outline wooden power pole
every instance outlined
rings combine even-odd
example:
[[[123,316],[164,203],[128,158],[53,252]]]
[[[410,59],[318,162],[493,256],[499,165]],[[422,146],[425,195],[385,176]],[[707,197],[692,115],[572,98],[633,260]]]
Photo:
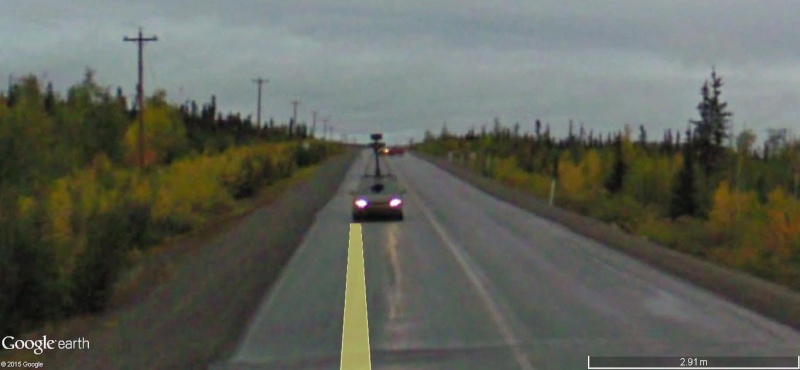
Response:
[[[268,83],[269,81],[268,79],[258,78],[259,79],[255,79],[252,81],[258,84],[258,90],[257,117],[257,126],[260,127],[261,125],[261,100],[262,84],[264,83]]]
[[[145,38],[142,34],[142,29],[139,27],[138,37],[133,38],[125,36],[123,41],[130,42],[137,42],[138,46],[138,77],[137,94],[139,126],[138,144],[139,164],[140,168],[144,169],[144,130],[143,113],[144,109],[143,98],[143,47],[145,42],[152,41],[157,41],[157,37],[155,36]]]
[[[323,140],[327,140],[327,136],[328,128],[327,124],[330,118],[329,116],[322,118],[323,126]]]
[[[312,122],[311,135],[309,135],[313,138],[315,134],[316,124],[316,120],[318,112],[316,111],[312,111]]]
[[[289,127],[289,137],[293,136],[294,127],[297,125],[297,107],[300,103],[299,101],[295,100],[293,102],[292,100],[293,110],[293,117]]]

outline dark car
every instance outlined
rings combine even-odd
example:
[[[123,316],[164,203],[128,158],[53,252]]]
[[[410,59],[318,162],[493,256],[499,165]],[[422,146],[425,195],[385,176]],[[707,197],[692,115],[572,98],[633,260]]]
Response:
[[[403,219],[403,195],[405,191],[398,183],[397,179],[393,174],[382,172],[380,156],[390,154],[391,150],[381,142],[382,134],[372,134],[373,143],[369,146],[373,147],[374,159],[374,174],[364,174],[355,190],[349,193],[353,195],[352,210],[352,217],[355,222],[372,217],[388,217],[399,220]]]
[[[354,221],[358,221],[374,217],[383,218],[389,218],[399,220],[403,220],[403,208],[404,202],[402,196],[406,191],[397,183],[396,178],[391,175],[379,176],[381,177],[367,176],[363,177],[357,190],[353,191],[352,216]]]

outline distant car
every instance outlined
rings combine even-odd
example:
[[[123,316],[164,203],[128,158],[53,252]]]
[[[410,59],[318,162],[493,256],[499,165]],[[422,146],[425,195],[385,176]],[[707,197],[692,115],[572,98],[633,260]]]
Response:
[[[403,147],[399,146],[396,146],[389,149],[389,154],[392,155],[402,156],[405,152],[407,150]]]
[[[365,176],[362,178],[358,188],[350,194],[353,194],[352,213],[352,217],[354,221],[359,221],[375,217],[382,218],[389,218],[399,220],[403,220],[403,208],[404,204],[403,195],[405,191],[397,182],[396,178],[392,175],[386,175],[382,176]]]

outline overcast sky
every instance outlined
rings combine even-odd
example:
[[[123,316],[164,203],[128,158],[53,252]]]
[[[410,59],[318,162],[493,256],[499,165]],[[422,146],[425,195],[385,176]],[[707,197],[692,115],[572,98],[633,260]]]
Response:
[[[136,46],[121,40],[143,26],[145,36],[156,35],[160,41],[145,46],[145,86],[147,93],[163,87],[171,100],[207,102],[213,93],[217,96],[219,109],[255,116],[257,86],[251,79],[264,76],[262,119],[285,121],[292,115],[291,100],[299,100],[298,119],[311,122],[311,110],[328,117],[336,130],[353,136],[382,130],[393,142],[422,137],[426,128],[438,133],[444,122],[456,133],[491,123],[495,116],[508,125],[519,122],[523,130],[531,130],[537,117],[550,124],[553,133],[564,134],[569,119],[603,133],[620,129],[627,123],[645,125],[651,138],[660,138],[666,128],[684,129],[689,119],[696,118],[700,87],[714,66],[726,82],[722,97],[729,102],[736,128],[751,126],[762,141],[769,127],[795,128],[800,116],[800,25],[800,1],[653,1],[540,1],[416,0],[390,1],[141,0],[137,1],[83,0],[1,0],[0,5],[0,76],[36,74],[52,81],[59,92],[80,80],[87,65],[96,71],[101,85],[120,86],[132,97],[136,79]]]

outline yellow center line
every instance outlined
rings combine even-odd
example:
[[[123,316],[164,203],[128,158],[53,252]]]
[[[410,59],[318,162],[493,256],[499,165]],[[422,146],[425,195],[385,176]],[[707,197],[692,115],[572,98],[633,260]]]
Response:
[[[359,369],[371,369],[366,291],[365,273],[363,252],[362,231],[361,224],[350,224],[348,256],[346,279],[344,317],[342,343],[341,365],[340,369],[344,370]]]

